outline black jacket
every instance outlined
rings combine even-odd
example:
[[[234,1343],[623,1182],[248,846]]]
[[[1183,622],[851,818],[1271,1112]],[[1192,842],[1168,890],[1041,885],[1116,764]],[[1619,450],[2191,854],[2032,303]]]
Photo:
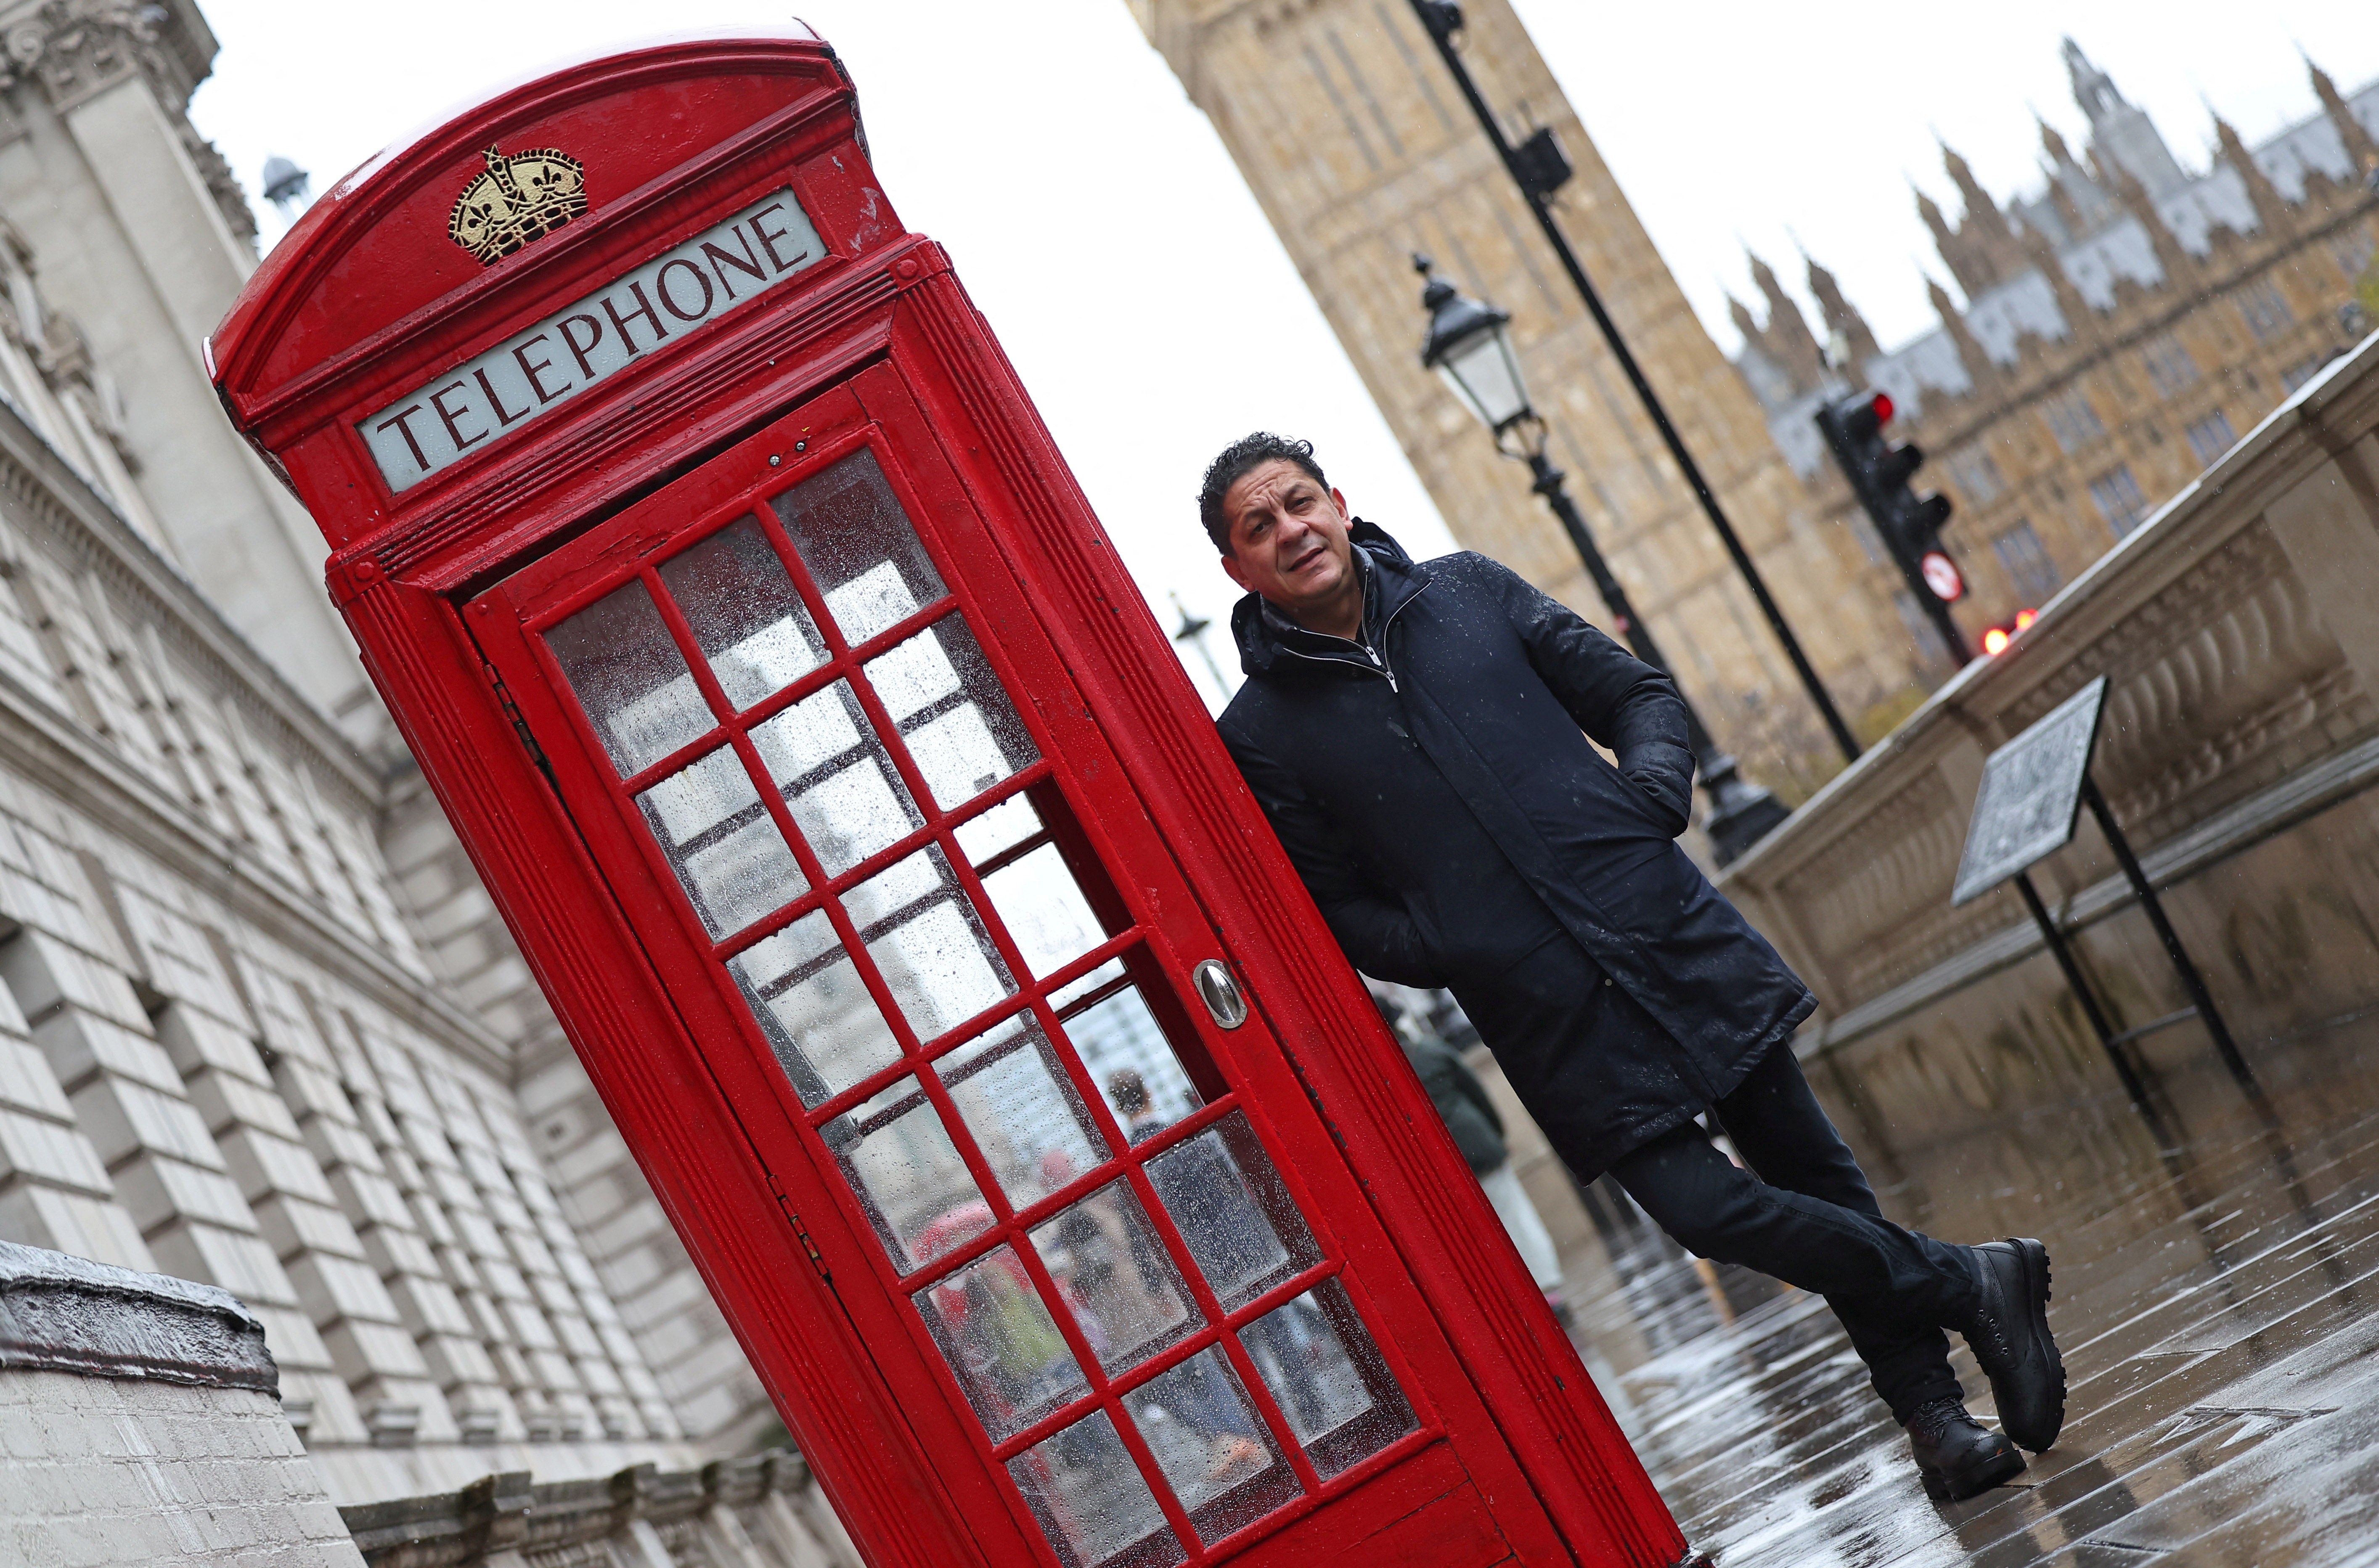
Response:
[[[1453,990],[1529,1108],[1581,1177],[1708,1106],[1814,1009],[1810,993],[1672,840],[1687,825],[1693,762],[1673,683],[1506,568],[1469,552],[1415,565],[1383,531],[1358,520],[1354,532],[1367,595],[1363,645],[1301,630],[1250,594],[1232,616],[1247,681],[1218,723],[1221,734],[1344,949],[1359,970],[1385,981]]]

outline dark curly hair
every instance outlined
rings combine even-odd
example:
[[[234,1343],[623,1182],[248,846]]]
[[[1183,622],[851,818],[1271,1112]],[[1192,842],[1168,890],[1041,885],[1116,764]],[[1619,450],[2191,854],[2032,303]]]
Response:
[[[1200,519],[1211,541],[1221,553],[1229,554],[1229,523],[1223,511],[1225,498],[1232,485],[1248,473],[1269,461],[1286,461],[1295,464],[1326,490],[1329,483],[1314,457],[1310,441],[1290,440],[1268,431],[1256,431],[1228,445],[1213,460],[1205,473],[1199,493]]]

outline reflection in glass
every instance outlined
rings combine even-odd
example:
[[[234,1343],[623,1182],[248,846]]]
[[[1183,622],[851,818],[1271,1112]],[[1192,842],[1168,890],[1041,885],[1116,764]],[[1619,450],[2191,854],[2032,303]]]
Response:
[[[1045,976],[1099,944],[1106,936],[1055,843],[1034,849],[984,878],[984,892],[995,911],[1015,941],[1024,962],[1035,976]]]
[[[1052,1046],[1030,1012],[1008,1019],[938,1059],[935,1067],[960,1116],[1014,1208],[1021,1209],[1099,1164],[1105,1159],[1100,1139]]]
[[[903,1078],[820,1128],[821,1137],[834,1152],[902,1274],[942,1255],[994,1224],[994,1214],[952,1142],[936,1112],[913,1078]]]
[[[1207,1130],[1149,1162],[1148,1175],[1157,1195],[1181,1232],[1190,1251],[1226,1311],[1243,1304],[1290,1275],[1321,1260],[1320,1251],[1243,1114],[1235,1111]]]
[[[1045,1530],[1065,1568],[1097,1568],[1138,1544],[1142,1548],[1131,1557],[1134,1567],[1162,1568],[1183,1562],[1184,1553],[1105,1411],[1095,1412],[1008,1462],[1010,1476]]]
[[[1034,836],[1042,827],[1040,818],[1027,797],[1019,793],[954,828],[954,837],[971,864],[978,868],[1003,851]]]
[[[1243,1329],[1240,1339],[1291,1428],[1323,1478],[1334,1475],[1415,1429],[1414,1417],[1338,1280],[1332,1278]]]
[[[868,725],[847,681],[838,681],[753,730],[753,740],[771,777],[784,794],[797,824],[828,875],[839,874],[924,825],[884,748]]]
[[[1006,969],[937,845],[904,858],[845,893],[843,902],[911,1027],[922,1042],[933,1040],[1010,994],[1013,988]]]
[[[937,806],[951,811],[1038,758],[1037,751],[961,617],[950,615],[866,664],[864,672],[900,733]]]
[[[776,498],[772,503],[848,644],[856,645],[886,630],[923,606],[943,597],[947,590],[871,452],[863,449]]]
[[[644,582],[634,579],[549,629],[544,638],[622,777],[631,776],[699,738],[714,726],[714,719]]]
[[[1215,1540],[1271,1512],[1299,1490],[1275,1442],[1223,1351],[1211,1347],[1126,1394],[1125,1404],[1166,1479],[1203,1540]]]
[[[720,747],[651,786],[636,797],[640,809],[712,936],[724,937],[801,895],[808,887],[773,819],[769,817],[739,756],[731,747]]]
[[[678,554],[658,569],[659,577],[679,608],[731,702],[741,711],[782,688],[824,661],[825,649],[793,585],[756,520],[747,516]]]
[[[1204,1104],[1137,989],[1127,987],[1063,1019],[1063,1027],[1092,1079],[1110,1104],[1129,1141],[1137,1145]],[[1093,972],[1093,976],[1123,972],[1120,958]],[[1092,978],[1087,976],[1062,995],[1088,994]]]
[[[827,915],[815,911],[731,959],[728,966],[803,1104],[813,1107],[892,1063],[900,1055],[898,1043],[850,959],[837,943]]]
[[[1094,1191],[1033,1230],[1032,1242],[1059,1287],[1085,1338],[1105,1369],[1116,1372],[1153,1356],[1196,1327],[1201,1321],[1175,1268],[1128,1183],[1118,1180]]]
[[[1087,1390],[1085,1377],[1010,1245],[1002,1245],[916,1296],[925,1322],[984,1428],[995,1441],[1014,1434]]]

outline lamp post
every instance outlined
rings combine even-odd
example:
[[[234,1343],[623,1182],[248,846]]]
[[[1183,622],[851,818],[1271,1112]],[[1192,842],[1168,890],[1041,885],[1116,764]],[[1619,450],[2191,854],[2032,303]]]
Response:
[[[1409,0],[1414,10],[1529,207],[1621,368],[1788,657],[1809,697],[1847,761],[1855,761],[1862,751],[1702,474],[1588,276],[1552,212],[1552,197],[1574,172],[1549,127],[1540,128],[1517,147],[1511,143],[1472,78],[1453,40],[1464,24],[1456,0]]]
[[[1546,426],[1532,406],[1510,335],[1508,312],[1464,296],[1434,273],[1427,257],[1414,256],[1415,268],[1427,279],[1421,300],[1431,318],[1422,359],[1491,432],[1501,454],[1529,465],[1534,489],[1556,514],[1608,609],[1614,626],[1640,660],[1675,678],[1650,633],[1635,613],[1623,587],[1594,542],[1582,516],[1564,487],[1565,475],[1546,457]],[[1742,778],[1737,759],[1719,749],[1680,687],[1685,709],[1687,738],[1710,809],[1703,824],[1718,864],[1726,865],[1785,819],[1789,811],[1768,790]]]

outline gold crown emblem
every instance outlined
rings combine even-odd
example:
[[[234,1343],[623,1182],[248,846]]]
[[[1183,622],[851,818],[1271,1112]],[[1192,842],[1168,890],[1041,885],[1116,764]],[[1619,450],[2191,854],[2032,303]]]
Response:
[[[473,179],[457,198],[450,221],[450,236],[488,266],[559,228],[587,211],[583,164],[576,159],[551,148],[504,154],[492,145],[483,152],[488,168]]]

